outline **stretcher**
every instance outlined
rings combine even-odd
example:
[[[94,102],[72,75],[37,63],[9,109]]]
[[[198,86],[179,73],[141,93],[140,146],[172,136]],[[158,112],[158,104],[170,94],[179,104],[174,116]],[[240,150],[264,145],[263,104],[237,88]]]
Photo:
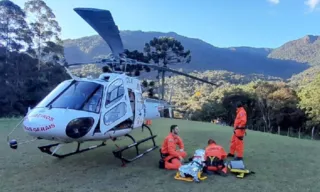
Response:
[[[246,176],[244,175],[254,174],[256,173],[245,168],[244,162],[241,160],[239,161],[230,161],[227,166],[231,173],[232,173],[236,174],[236,177],[239,178],[243,178]]]
[[[189,182],[193,182],[194,180],[192,176],[191,175],[187,175],[184,177],[183,178],[180,174],[182,173],[178,172],[177,172],[174,178],[177,180],[185,181]],[[207,176],[202,176],[202,172],[203,174],[202,170],[201,172],[198,172],[197,175],[198,179],[201,181],[205,180],[206,178],[207,180]],[[199,181],[195,181],[198,182],[199,182]]]
[[[206,176],[202,176],[203,170],[204,165],[205,167],[205,161],[204,157],[205,153],[205,150],[201,149],[197,149],[195,152],[191,162],[188,163],[180,166],[180,167],[174,178],[177,180],[192,182],[199,182],[204,180],[208,178]]]

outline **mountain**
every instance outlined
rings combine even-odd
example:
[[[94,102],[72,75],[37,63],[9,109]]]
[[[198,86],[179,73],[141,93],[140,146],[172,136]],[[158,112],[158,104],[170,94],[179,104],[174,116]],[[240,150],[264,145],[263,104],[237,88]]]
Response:
[[[305,63],[309,63],[309,64],[314,66],[316,65],[320,65],[320,36],[308,35],[307,35],[302,38],[285,43],[285,44],[278,48],[273,50],[268,56],[268,58],[271,58],[285,60],[294,60],[298,62]]]
[[[172,32],[167,33],[157,32],[129,31],[121,31],[120,34],[125,48],[131,50],[137,50],[142,51],[145,44],[155,37],[164,36],[169,36],[173,37],[181,42],[185,49],[190,49],[192,56],[192,61],[188,64],[178,65],[169,67],[176,69],[182,68],[186,72],[194,71],[217,70],[225,70],[236,73],[243,74],[261,74],[284,78],[290,78],[293,74],[297,74],[303,71],[309,67],[309,65],[300,62],[289,60],[285,60],[271,57],[275,50],[267,48],[237,47],[222,48],[216,47],[199,39],[182,36]],[[78,62],[89,62],[96,58],[110,53],[110,49],[100,36],[96,35],[75,39],[70,39],[64,40],[65,54],[66,58],[69,63]]]

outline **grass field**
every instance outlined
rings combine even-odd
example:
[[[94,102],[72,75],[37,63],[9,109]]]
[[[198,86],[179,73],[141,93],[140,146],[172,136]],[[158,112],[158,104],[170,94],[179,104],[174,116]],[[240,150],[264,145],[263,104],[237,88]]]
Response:
[[[113,157],[112,150],[116,147],[111,140],[105,147],[68,157],[64,159],[57,159],[41,152],[36,148],[40,144],[47,144],[43,141],[19,146],[17,150],[10,149],[6,142],[6,136],[17,122],[9,119],[0,121],[1,146],[0,151],[0,192],[19,191],[37,191],[41,192],[52,191],[84,192],[95,191],[150,191],[154,192],[159,191],[229,191],[246,192],[250,190],[263,192],[282,191],[304,191],[319,191],[320,187],[319,177],[320,143],[316,141],[302,140],[257,132],[249,131],[245,140],[245,163],[248,169],[255,171],[256,175],[251,175],[243,179],[239,179],[232,175],[225,177],[214,175],[199,184],[174,180],[175,171],[158,170],[159,150],[150,153],[125,167],[121,167],[121,162]],[[184,141],[188,156],[192,155],[195,149],[205,147],[209,137],[214,139],[228,150],[229,140],[233,132],[230,127],[220,127],[212,124],[179,120],[153,120],[152,131],[157,135],[157,144],[161,147],[162,141],[167,134],[171,124],[179,124],[180,134]],[[27,137],[22,130],[16,130],[11,137],[23,139]],[[138,138],[147,137],[147,131],[143,132],[139,129],[132,134]],[[141,149],[151,146],[151,142],[143,145]],[[118,144],[130,143],[127,140],[121,140]],[[63,150],[69,150],[74,148],[69,147]]]

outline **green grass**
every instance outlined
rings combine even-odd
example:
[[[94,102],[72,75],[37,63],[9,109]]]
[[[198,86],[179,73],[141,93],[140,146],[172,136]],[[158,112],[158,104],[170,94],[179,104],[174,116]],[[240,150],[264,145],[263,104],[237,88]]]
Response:
[[[107,146],[63,159],[57,159],[41,152],[36,148],[40,144],[47,144],[44,141],[20,145],[17,150],[10,149],[6,143],[6,136],[18,121],[11,119],[0,120],[1,145],[0,150],[0,191],[6,192],[13,191],[75,191],[79,192],[86,191],[150,191],[154,192],[159,191],[228,191],[246,192],[250,190],[263,192],[282,191],[319,191],[320,187],[319,180],[320,176],[318,159],[320,159],[320,146],[318,141],[303,140],[253,131],[249,131],[245,139],[245,163],[248,169],[255,171],[256,175],[251,175],[243,179],[239,179],[232,175],[225,177],[214,175],[199,184],[174,180],[175,171],[162,170],[158,169],[159,151],[154,151],[123,168],[120,161],[114,158],[111,151],[116,147],[110,140]],[[205,147],[208,138],[213,138],[228,151],[230,137],[233,133],[232,128],[216,126],[212,124],[179,120],[153,120],[152,131],[158,135],[157,144],[161,147],[162,141],[167,134],[171,124],[177,124],[180,128],[180,134],[184,141],[188,156],[192,155],[195,149]],[[15,131],[11,137],[23,139],[28,138],[21,129]],[[139,129],[132,134],[138,138],[146,137],[148,132],[143,132]],[[146,143],[141,149],[145,149],[152,143]],[[119,142],[119,144],[129,143],[126,139]],[[65,150],[73,148],[67,146]]]

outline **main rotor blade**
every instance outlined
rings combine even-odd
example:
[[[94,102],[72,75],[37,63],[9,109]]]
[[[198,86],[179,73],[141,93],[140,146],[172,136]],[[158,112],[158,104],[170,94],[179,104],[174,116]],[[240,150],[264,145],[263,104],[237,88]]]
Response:
[[[104,64],[106,65],[115,63],[116,62],[110,59],[102,59],[98,61],[84,62],[82,62],[69,64],[65,65],[69,67],[70,66],[84,65],[91,64]]]
[[[215,86],[219,86],[216,84],[203,79],[187,74],[176,70],[170,69],[171,68],[156,66],[158,65],[149,64],[138,62],[137,64],[146,66],[158,69],[158,70],[167,71],[181,75],[197,80],[202,82],[210,84]]]
[[[95,62],[90,62],[92,63],[86,62],[84,63],[74,63],[65,65],[68,66],[66,67],[73,66],[85,65],[90,64],[95,64]]]
[[[74,8],[74,11],[79,15],[98,33],[106,42],[109,46],[114,56],[118,56],[124,52],[123,44],[120,35],[118,28],[115,23],[111,14],[110,11],[106,10],[91,8]]]

